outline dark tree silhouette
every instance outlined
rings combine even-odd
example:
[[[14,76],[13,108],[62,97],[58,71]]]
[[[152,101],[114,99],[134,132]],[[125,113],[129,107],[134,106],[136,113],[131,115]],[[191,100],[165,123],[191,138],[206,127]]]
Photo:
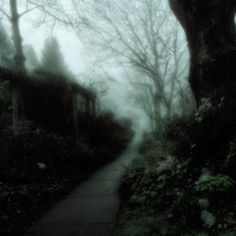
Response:
[[[15,78],[18,78],[18,80],[23,80],[23,79],[27,73],[27,71],[25,65],[25,58],[23,50],[23,39],[21,35],[20,28],[20,19],[25,15],[37,8],[37,7],[28,8],[28,4],[26,4],[26,9],[23,11],[19,13],[19,9],[22,9],[17,5],[21,3],[20,1],[14,0],[9,0],[7,5],[5,1],[0,1],[1,5],[0,10],[0,15],[6,17],[10,23],[12,30],[12,38],[14,46],[14,52],[15,54],[14,59],[14,63],[13,67],[15,75]],[[23,116],[23,110],[24,110],[21,96],[21,92],[19,88],[17,86],[13,86],[15,87],[12,87],[12,93],[11,98],[12,96],[13,118],[13,127],[17,127],[20,120],[20,116]]]
[[[12,68],[13,66],[14,48],[14,47],[8,34],[4,27],[0,22],[0,65],[8,68]]]
[[[64,61],[64,59],[60,49],[60,46],[57,39],[54,37],[49,37],[45,42],[45,44],[42,53],[42,69],[43,69],[52,73],[58,74],[67,75],[69,74],[69,70],[66,65]]]

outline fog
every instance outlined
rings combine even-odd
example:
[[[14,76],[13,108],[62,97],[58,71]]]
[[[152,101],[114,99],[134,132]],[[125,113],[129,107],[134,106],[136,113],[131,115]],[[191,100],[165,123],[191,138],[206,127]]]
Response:
[[[58,235],[65,236],[74,235],[89,236],[114,235],[119,236],[174,235],[236,235],[236,83],[236,29],[235,24],[236,0],[33,0],[0,0],[0,215],[0,235],[9,236],[18,235],[47,236]]]
[[[119,57],[108,55],[109,60],[103,58],[108,54],[101,52],[95,47],[96,41],[91,34],[88,34],[86,30],[83,30],[83,26],[76,32],[69,27],[58,22],[52,24],[50,20],[45,23],[41,24],[39,22],[43,15],[40,10],[36,9],[23,16],[20,22],[20,28],[23,39],[23,44],[32,46],[36,52],[38,58],[41,59],[41,55],[45,40],[50,36],[54,36],[58,39],[65,62],[77,79],[85,85],[91,84],[91,80],[102,83],[106,83],[106,92],[101,99],[104,109],[112,110],[120,117],[127,117],[133,120],[135,129],[151,130],[151,122],[144,110],[132,101],[131,96],[137,92],[137,88],[131,83],[129,77],[132,77],[133,73],[138,73],[136,69],[131,67]],[[80,4],[85,12],[80,13],[82,17],[86,16],[89,19],[96,20],[96,25],[103,26],[103,21],[98,17],[92,14],[99,12],[99,8],[103,9],[103,4],[106,4],[106,1],[98,1],[94,11],[92,2],[85,1]],[[166,19],[165,27],[160,32],[163,36],[163,40],[167,40],[168,34],[174,24],[178,24],[170,11],[167,1],[163,1],[159,0],[158,4],[160,4],[162,13],[166,15]],[[182,28],[178,25],[178,33],[183,48],[187,48]],[[59,1],[65,9],[70,9],[70,4],[66,1]],[[187,64],[188,58],[187,49],[182,64]],[[19,9],[23,12],[26,2],[22,1]],[[4,25],[8,25],[8,31],[10,35],[10,29],[9,22],[4,18]],[[184,74],[181,78],[186,78],[188,71],[188,66],[186,66]],[[130,16],[134,13],[129,12]]]

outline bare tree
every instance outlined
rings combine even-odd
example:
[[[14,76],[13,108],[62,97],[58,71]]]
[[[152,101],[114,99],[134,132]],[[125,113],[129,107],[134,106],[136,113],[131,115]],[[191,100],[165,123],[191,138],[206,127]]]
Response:
[[[171,14],[161,0],[149,0],[127,1],[123,0],[117,1],[107,0],[83,2],[81,1],[69,0],[66,5],[57,2],[52,6],[40,5],[33,0],[29,3],[39,7],[47,16],[68,27],[77,35],[79,39],[95,51],[96,55],[99,55],[100,60],[105,60],[110,59],[117,62],[127,68],[137,71],[141,75],[131,83],[139,88],[143,88],[144,96],[150,95],[152,99],[152,105],[150,108],[156,115],[152,116],[154,120],[158,118],[160,124],[166,116],[172,116],[175,112],[177,97],[182,89],[181,84],[182,78],[186,78],[185,74],[187,73],[188,65],[186,58],[186,45],[182,45],[182,40],[180,36],[179,28],[175,19],[170,17]],[[140,78],[147,78],[148,82],[144,84],[137,79]]]
[[[96,8],[97,14],[95,20],[90,22],[89,33],[94,33],[97,37],[89,37],[95,40],[91,43],[97,46],[103,54],[107,52],[104,56],[110,58],[118,57],[125,67],[130,66],[137,72],[135,75],[128,76],[132,85],[135,86],[137,92],[135,96],[135,104],[143,109],[151,121],[153,127],[160,127],[160,125],[167,116],[171,116],[180,111],[179,106],[182,105],[181,109],[186,111],[186,101],[180,105],[183,95],[189,95],[182,90],[186,88],[181,81],[185,79],[188,70],[188,65],[186,58],[186,47],[181,45],[182,42],[180,36],[179,28],[175,20],[167,18],[168,12],[160,6],[158,1],[146,0],[136,6],[134,2],[130,3],[120,1],[117,3],[113,3],[105,7]],[[190,98],[188,105],[192,102]],[[177,107],[178,102],[178,109],[174,109]]]
[[[155,108],[157,107],[155,103],[154,105],[154,100],[153,98],[155,95],[154,87],[153,86],[147,78],[143,77],[139,78],[140,82],[136,82],[131,80],[131,84],[135,87],[135,91],[131,94],[130,93],[130,98],[133,103],[135,107],[138,107],[145,112],[145,113],[149,119],[152,130],[155,131],[158,126],[159,117],[158,117],[160,114],[160,110],[156,111]]]
[[[182,41],[177,23],[173,18],[169,18],[169,11],[162,5],[160,1],[152,0],[132,1],[128,2],[123,0],[115,2],[108,0],[93,6],[93,12],[92,17],[87,15],[85,28],[87,28],[85,40],[90,37],[89,45],[95,45],[99,50],[104,58],[117,58],[122,65],[136,70],[141,75],[133,78],[131,83],[139,90],[141,89],[143,97],[139,96],[139,103],[158,128],[167,116],[171,116],[175,113],[176,101],[181,89],[181,79],[186,77],[188,66],[186,58],[186,45],[181,45]]]

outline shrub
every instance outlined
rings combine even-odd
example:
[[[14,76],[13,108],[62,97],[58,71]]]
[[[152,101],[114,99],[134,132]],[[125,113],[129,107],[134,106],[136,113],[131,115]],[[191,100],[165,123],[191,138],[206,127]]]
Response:
[[[157,226],[157,220],[154,218],[150,216],[145,216],[141,217],[137,217],[137,218],[130,221],[126,222],[122,233],[122,236],[137,236],[152,235],[152,233]]]
[[[195,183],[195,187],[194,188],[197,192],[208,193],[217,193],[226,192],[230,190],[232,190],[235,185],[235,182],[228,176],[220,174],[218,174],[214,176],[207,173],[206,174],[202,174],[199,178]]]
[[[124,149],[133,136],[133,132],[131,128],[126,125],[131,123],[130,122],[117,119],[113,113],[108,112],[102,114],[95,119],[93,128],[94,127],[91,138],[93,143],[94,144],[98,146],[108,146],[112,149],[116,151],[117,150],[119,151]]]
[[[171,142],[174,147],[171,153],[173,155],[178,159],[181,160],[191,159],[191,171],[196,172],[196,177],[199,173],[198,169],[199,171],[204,165],[216,171],[221,171],[224,167],[225,160],[229,150],[229,143],[232,139],[235,132],[235,125],[232,125],[231,117],[227,115],[223,116],[224,110],[223,108],[219,108],[194,114],[192,116],[174,120],[170,123],[166,125],[165,138]]]

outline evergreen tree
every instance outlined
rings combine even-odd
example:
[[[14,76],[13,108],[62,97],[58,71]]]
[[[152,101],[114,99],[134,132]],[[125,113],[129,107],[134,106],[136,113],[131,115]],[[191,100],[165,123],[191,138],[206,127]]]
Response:
[[[7,32],[1,23],[0,24],[0,65],[4,67],[12,68],[13,67],[14,53],[14,48],[13,43],[12,43],[10,38]]]
[[[60,49],[60,46],[57,39],[54,37],[49,37],[45,42],[44,48],[42,52],[42,69],[48,71],[52,73],[60,74],[66,76],[71,75],[71,74],[64,61],[64,59]]]
[[[23,49],[24,51],[24,53],[26,60],[25,64],[28,71],[31,71],[35,69],[35,68],[39,68],[40,67],[40,63],[37,56],[35,51],[33,47],[30,45],[25,45]]]

